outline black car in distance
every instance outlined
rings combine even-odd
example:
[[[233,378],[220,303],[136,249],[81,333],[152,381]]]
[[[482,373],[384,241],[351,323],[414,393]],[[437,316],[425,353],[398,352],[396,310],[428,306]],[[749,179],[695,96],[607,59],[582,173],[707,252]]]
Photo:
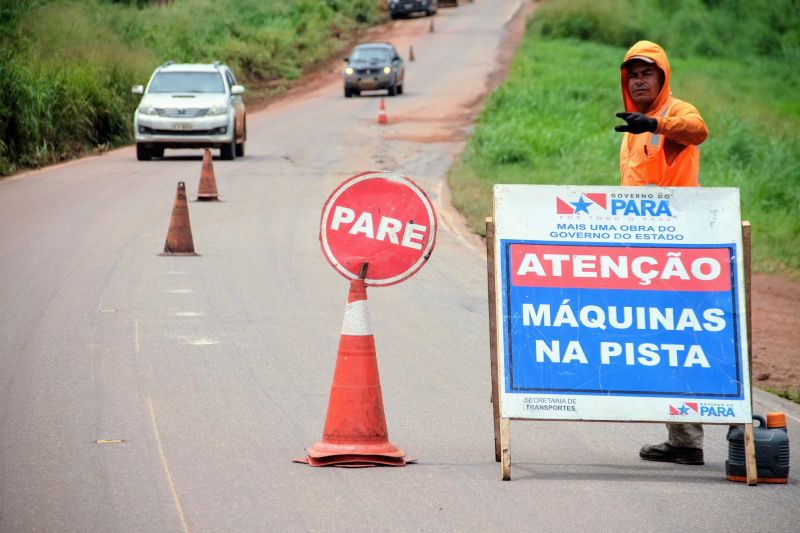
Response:
[[[344,90],[344,96],[348,98],[354,95],[360,95],[363,90],[387,90],[389,96],[394,96],[403,93],[404,73],[404,64],[392,43],[380,42],[370,42],[357,45],[352,51],[350,56],[344,59],[347,64],[343,72]]]
[[[395,19],[415,13],[423,13],[428,16],[436,14],[438,7],[438,0],[388,0],[388,8],[391,19]]]

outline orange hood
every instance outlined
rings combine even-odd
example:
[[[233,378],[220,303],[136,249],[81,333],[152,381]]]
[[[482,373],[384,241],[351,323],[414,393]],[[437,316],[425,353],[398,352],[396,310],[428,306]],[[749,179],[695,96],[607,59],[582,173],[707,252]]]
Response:
[[[670,96],[670,67],[666,53],[661,46],[650,41],[642,40],[633,45],[626,54],[622,65],[633,57],[645,57],[654,61],[664,74],[664,83],[658,95],[648,111],[648,113],[652,112],[660,108],[666,103]],[[621,67],[621,82],[624,105],[627,112],[634,112],[638,110],[628,91],[628,74],[627,69]]]

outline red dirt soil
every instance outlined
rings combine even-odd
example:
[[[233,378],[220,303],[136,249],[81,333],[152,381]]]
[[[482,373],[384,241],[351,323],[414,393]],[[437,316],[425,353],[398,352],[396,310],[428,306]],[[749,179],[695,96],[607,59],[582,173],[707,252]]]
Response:
[[[800,390],[800,282],[791,280],[775,275],[753,274],[751,290],[752,320],[752,337],[751,342],[753,358],[752,369],[753,384],[761,388],[773,387],[779,390]]]

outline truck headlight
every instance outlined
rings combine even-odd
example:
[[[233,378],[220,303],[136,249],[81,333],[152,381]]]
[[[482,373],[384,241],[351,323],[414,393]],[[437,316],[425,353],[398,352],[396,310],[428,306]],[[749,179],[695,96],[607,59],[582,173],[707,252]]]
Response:
[[[383,68],[383,72],[386,74],[390,74],[392,72],[392,68],[388,66],[387,66]]]
[[[218,116],[227,114],[228,110],[229,109],[225,106],[215,106],[217,107],[212,107],[207,109],[206,114],[206,116]]]
[[[355,70],[351,67],[347,67],[345,70],[345,74],[348,75],[353,75],[354,71]]]
[[[153,106],[148,105],[144,105],[139,107],[138,112],[143,115],[158,115],[157,109]]]

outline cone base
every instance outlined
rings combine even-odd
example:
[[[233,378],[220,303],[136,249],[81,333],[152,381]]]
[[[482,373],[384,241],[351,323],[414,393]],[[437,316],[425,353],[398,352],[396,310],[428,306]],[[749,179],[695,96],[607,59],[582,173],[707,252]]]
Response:
[[[335,466],[349,468],[363,468],[377,466],[386,466],[401,467],[414,461],[412,460],[407,460],[403,457],[387,457],[379,455],[344,454],[320,458],[316,458],[309,456],[303,458],[293,459],[293,462],[304,463],[314,467]]]
[[[219,196],[201,196],[199,194],[195,201],[220,201],[218,197]]]
[[[372,456],[381,456],[389,458],[404,458],[406,454],[392,443],[388,442],[373,444],[362,443],[352,444],[336,444],[323,441],[320,441],[307,450],[308,456],[317,459],[334,456],[345,455]]]
[[[161,256],[199,256],[201,255],[194,252],[163,252],[156,255]]]

